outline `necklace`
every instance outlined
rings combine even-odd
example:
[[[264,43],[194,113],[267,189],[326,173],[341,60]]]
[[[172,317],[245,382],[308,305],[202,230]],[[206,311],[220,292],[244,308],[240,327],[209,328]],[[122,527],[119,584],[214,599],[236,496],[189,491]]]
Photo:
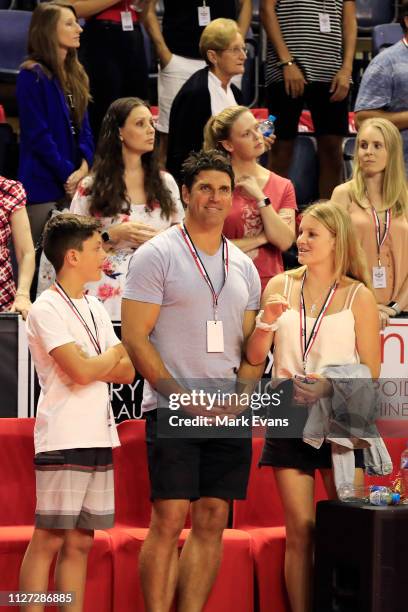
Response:
[[[309,309],[311,315],[314,316],[316,312],[318,307],[322,302],[327,293],[327,292],[332,286],[332,282],[330,285],[326,286],[318,297],[314,298],[311,294],[309,287],[305,286],[307,290],[308,296],[312,302]]]

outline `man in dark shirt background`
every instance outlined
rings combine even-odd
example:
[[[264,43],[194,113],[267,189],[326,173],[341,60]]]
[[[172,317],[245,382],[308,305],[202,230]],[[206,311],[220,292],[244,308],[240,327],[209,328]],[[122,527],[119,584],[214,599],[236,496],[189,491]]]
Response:
[[[156,11],[156,0],[148,0],[149,4],[144,17],[144,24],[153,42],[159,59],[160,66],[158,85],[159,118],[157,128],[160,133],[160,160],[165,165],[167,149],[167,139],[169,128],[169,118],[172,101],[181,87],[188,78],[197,71],[205,67],[205,63],[199,53],[199,39],[204,28],[209,22],[221,17],[236,20],[244,39],[250,25],[252,14],[252,0],[207,0],[204,5],[203,0],[163,0],[164,10],[162,26],[161,30]]]
[[[266,78],[268,105],[270,112],[277,117],[276,124],[277,140],[271,151],[271,167],[277,174],[287,176],[293,152],[299,118],[305,102],[311,112],[317,140],[320,172],[319,181],[320,198],[329,198],[335,186],[342,182],[342,140],[348,133],[348,99],[357,32],[355,0],[301,0],[262,0],[260,10],[261,20],[268,37],[268,45],[266,67]]]

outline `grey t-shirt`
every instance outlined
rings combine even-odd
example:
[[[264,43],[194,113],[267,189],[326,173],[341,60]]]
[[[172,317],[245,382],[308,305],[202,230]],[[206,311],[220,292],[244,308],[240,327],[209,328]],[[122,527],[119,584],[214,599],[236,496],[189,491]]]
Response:
[[[381,52],[371,61],[362,78],[355,107],[355,111],[378,109],[393,112],[408,111],[408,48],[402,40],[391,47]],[[403,140],[405,164],[408,173],[408,129],[403,129],[401,135]]]
[[[183,238],[179,226],[173,226],[140,247],[131,258],[123,298],[160,305],[160,314],[150,337],[151,342],[159,353],[166,367],[175,379],[234,379],[242,357],[244,311],[259,309],[261,285],[258,273],[250,258],[228,240],[229,274],[218,300],[218,319],[223,322],[224,340],[224,353],[207,353],[206,340],[206,321],[214,319],[212,296],[210,289],[201,274]],[[216,291],[222,286],[224,271],[221,247],[213,257],[199,252]],[[156,395],[146,380],[144,388],[142,411],[148,411],[157,407]]]

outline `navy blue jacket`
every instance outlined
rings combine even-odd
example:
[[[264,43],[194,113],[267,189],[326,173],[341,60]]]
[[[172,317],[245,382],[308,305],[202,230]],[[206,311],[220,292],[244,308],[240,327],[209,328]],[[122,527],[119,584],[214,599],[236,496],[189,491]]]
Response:
[[[205,67],[192,75],[183,85],[174,99],[170,112],[167,159],[167,169],[177,181],[181,183],[181,166],[191,151],[199,151],[202,147],[204,138],[203,134],[204,128],[208,120],[212,115],[210,93],[208,87],[208,67]],[[242,103],[242,93],[233,83],[231,89],[238,105]]]
[[[72,134],[69,112],[62,88],[56,78],[48,78],[38,64],[31,69],[20,70],[17,81],[17,94],[20,123],[20,152],[19,179],[26,189],[28,203],[35,203],[55,201],[65,196],[64,184],[68,177],[80,166],[82,159],[86,160],[90,168],[93,162],[94,148],[93,138],[86,113],[76,140]]]

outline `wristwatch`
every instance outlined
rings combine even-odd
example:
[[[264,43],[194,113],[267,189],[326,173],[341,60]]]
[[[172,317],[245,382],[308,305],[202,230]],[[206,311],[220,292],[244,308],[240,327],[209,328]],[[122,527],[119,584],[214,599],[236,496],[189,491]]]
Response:
[[[264,208],[265,207],[271,205],[271,202],[269,198],[267,197],[266,197],[261,200],[257,202],[257,205],[258,209]]]
[[[106,243],[110,241],[110,236],[108,232],[108,231],[104,230],[106,231],[101,232],[101,238],[104,243]]]
[[[399,315],[401,311],[401,310],[397,302],[393,302],[395,303],[390,303],[389,306],[392,309],[396,312],[396,315]]]
[[[285,66],[290,66],[296,64],[296,60],[293,56],[290,60],[282,61],[278,62],[277,65],[278,67],[282,68]]]

